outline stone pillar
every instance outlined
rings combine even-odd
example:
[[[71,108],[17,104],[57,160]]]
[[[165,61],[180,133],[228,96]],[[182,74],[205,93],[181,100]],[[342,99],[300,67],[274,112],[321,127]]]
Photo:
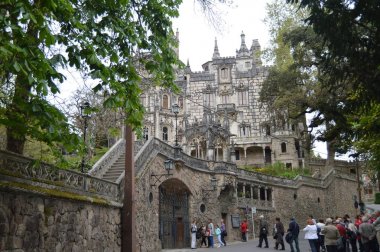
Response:
[[[250,184],[250,198],[253,199],[253,188]]]
[[[245,164],[247,164],[247,149],[248,148],[244,147],[244,156]]]
[[[243,185],[243,192],[242,192],[244,196],[243,196],[245,199],[245,188],[246,184],[244,182]]]
[[[215,150],[214,146],[210,145],[209,145],[207,149],[207,160],[211,160],[214,161],[215,159],[215,155],[214,157],[215,151]]]

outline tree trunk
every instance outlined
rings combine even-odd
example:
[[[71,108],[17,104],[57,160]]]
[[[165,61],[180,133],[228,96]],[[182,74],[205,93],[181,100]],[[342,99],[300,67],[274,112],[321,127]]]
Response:
[[[28,131],[29,115],[30,107],[30,103],[29,99],[32,87],[28,80],[28,76],[27,76],[20,70],[15,78],[15,86],[14,93],[11,104],[6,108],[5,114],[9,122],[6,126],[7,140],[7,150],[13,152],[23,154],[25,144],[26,140],[26,136]],[[25,48],[33,47],[38,46],[36,29],[32,21],[28,24],[27,37],[29,39],[14,37],[15,43]],[[19,57],[17,54],[15,57]],[[37,44],[32,44],[35,42]]]
[[[326,167],[330,167],[328,168],[334,167],[335,154],[335,150],[334,141],[326,141],[327,153],[326,163]]]
[[[16,77],[15,84],[15,92],[13,97],[12,102],[7,108],[6,112],[6,116],[11,123],[11,124],[6,126],[7,140],[7,150],[13,152],[20,154],[23,154],[26,139],[28,120],[29,116],[27,110],[25,109],[28,105],[28,99],[30,91],[30,86],[25,78],[21,74]]]

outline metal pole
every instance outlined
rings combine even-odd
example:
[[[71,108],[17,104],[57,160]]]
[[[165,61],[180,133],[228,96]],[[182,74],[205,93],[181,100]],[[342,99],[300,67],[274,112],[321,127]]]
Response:
[[[175,146],[178,146],[177,129],[177,113],[175,113],[175,117],[176,125],[175,124],[176,129],[175,144]]]
[[[359,164],[358,157],[356,157],[356,177],[357,183],[358,199],[360,204],[362,201],[361,192],[360,183],[359,168]]]
[[[86,136],[87,124],[87,117],[84,117],[84,133],[83,140],[84,138],[84,143],[85,147],[84,145],[85,150],[82,158],[81,165],[81,172],[84,173],[85,171],[84,167],[85,165],[85,157],[87,154]]]
[[[129,125],[126,125],[125,134],[126,145],[125,166],[124,194],[122,213],[122,252],[136,252],[136,229],[135,222],[136,218],[135,207],[135,175],[133,149],[134,137],[132,129]]]

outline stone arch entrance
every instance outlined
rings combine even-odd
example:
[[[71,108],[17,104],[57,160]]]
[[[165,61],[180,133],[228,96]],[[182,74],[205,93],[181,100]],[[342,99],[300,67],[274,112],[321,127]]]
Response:
[[[190,192],[186,185],[181,181],[177,179],[168,179],[159,186],[159,237],[160,237],[163,249],[184,248],[190,246],[190,234],[189,232],[191,223],[189,217],[189,198]]]

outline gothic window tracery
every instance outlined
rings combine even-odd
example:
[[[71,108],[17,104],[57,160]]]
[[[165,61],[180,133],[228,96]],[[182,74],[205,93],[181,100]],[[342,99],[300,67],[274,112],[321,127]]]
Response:
[[[204,106],[209,107],[213,107],[214,105],[214,94],[212,93],[205,93],[204,96]]]
[[[149,138],[149,129],[146,127],[144,127],[143,132],[143,138],[144,140],[148,140]]]
[[[248,96],[247,91],[243,90],[241,90],[237,92],[238,94],[238,105],[247,105],[248,103],[248,98],[247,98]]]
[[[240,137],[249,137],[250,135],[250,126],[248,125],[243,124],[241,125],[240,126]]]
[[[167,127],[163,127],[162,130],[162,137],[163,141],[168,141],[168,128]]]
[[[178,99],[178,104],[180,108],[183,108],[183,98],[181,95]]]
[[[168,95],[164,94],[166,95],[163,95],[162,102],[162,107],[165,109],[169,109],[169,100]]]

